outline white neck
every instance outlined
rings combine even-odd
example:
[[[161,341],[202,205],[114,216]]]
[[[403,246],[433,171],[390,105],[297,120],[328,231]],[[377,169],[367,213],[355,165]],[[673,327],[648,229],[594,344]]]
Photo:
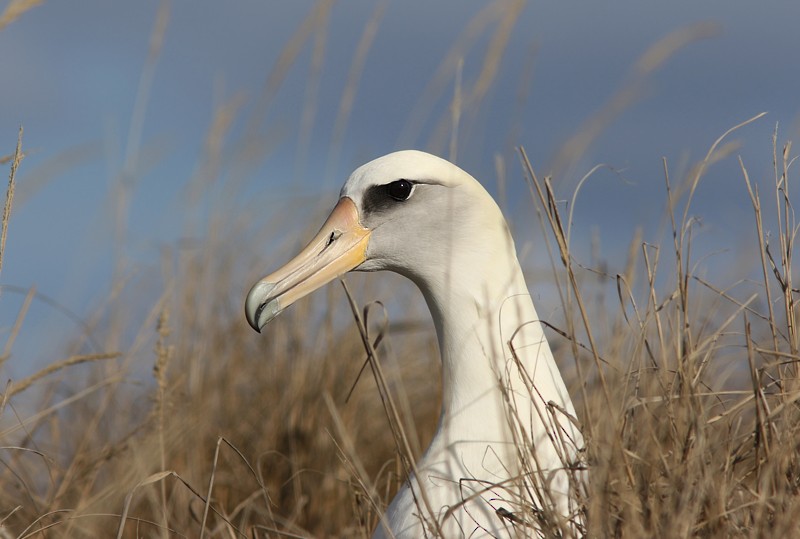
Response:
[[[419,488],[425,488],[435,517],[441,520],[447,508],[494,484],[503,483],[505,488],[496,488],[475,500],[469,511],[458,511],[444,522],[445,536],[467,535],[478,526],[500,536],[508,534],[505,523],[494,513],[500,506],[513,512],[517,506],[512,500],[519,487],[508,480],[520,475],[520,447],[536,447],[536,467],[529,462],[527,470],[551,471],[562,468],[564,449],[555,447],[546,431],[553,430],[553,419],[545,404],[552,401],[574,416],[573,407],[539,322],[512,245],[503,253],[461,262],[472,270],[453,272],[435,283],[415,279],[427,302],[435,323],[442,361],[442,407],[439,426],[433,440],[417,466],[420,477],[412,477],[410,488],[417,492],[400,491],[387,515],[427,514],[422,507],[409,507],[419,496]],[[419,536],[419,516],[393,525],[395,535],[408,528],[410,536]],[[579,444],[581,435],[562,417],[561,424]],[[563,476],[556,486],[566,497],[566,480]],[[566,499],[555,501],[564,514],[567,510]],[[515,354],[510,351],[509,340],[513,343]],[[574,450],[566,458],[574,459]],[[499,267],[508,274],[498,274]]]
[[[442,428],[457,429],[452,434],[460,441],[478,442],[487,439],[480,434],[499,436],[490,441],[513,442],[501,385],[512,392],[518,405],[526,404],[537,396],[541,403],[554,402],[574,415],[572,404],[545,337],[512,245],[506,260],[484,259],[486,267],[475,266],[481,261],[471,260],[473,271],[461,271],[447,284],[433,287],[419,283],[435,322],[442,362],[443,393],[440,431],[436,435],[443,436]],[[529,437],[538,422],[527,420],[522,428]],[[491,424],[475,425],[476,418],[498,419]],[[534,382],[535,390],[531,390],[526,380]],[[507,274],[499,274],[497,268],[502,268]]]

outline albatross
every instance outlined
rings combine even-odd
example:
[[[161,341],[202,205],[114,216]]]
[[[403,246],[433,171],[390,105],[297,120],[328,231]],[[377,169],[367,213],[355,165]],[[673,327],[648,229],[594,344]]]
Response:
[[[257,332],[291,304],[348,271],[392,271],[409,278],[421,291],[433,317],[442,364],[442,398],[440,420],[432,441],[382,517],[372,537],[513,537],[560,533],[582,519],[570,477],[579,475],[582,438],[575,419],[575,410],[540,323],[518,261],[512,237],[499,207],[477,180],[451,162],[420,151],[406,150],[382,156],[356,169],[343,186],[338,202],[316,236],[294,259],[256,283],[247,294],[245,309],[248,322]]]

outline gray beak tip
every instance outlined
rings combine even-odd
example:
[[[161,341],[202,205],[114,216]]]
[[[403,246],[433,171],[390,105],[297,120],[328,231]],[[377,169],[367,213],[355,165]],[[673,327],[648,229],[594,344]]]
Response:
[[[277,298],[269,299],[269,292],[274,288],[274,284],[268,283],[262,281],[256,284],[247,295],[245,306],[245,312],[248,322],[253,329],[259,333],[267,323],[280,313],[281,309]]]

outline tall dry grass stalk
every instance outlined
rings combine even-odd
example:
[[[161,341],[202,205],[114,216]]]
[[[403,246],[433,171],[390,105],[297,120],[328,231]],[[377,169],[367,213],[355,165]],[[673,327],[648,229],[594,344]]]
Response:
[[[15,21],[26,12],[43,3],[44,0],[11,0],[0,15],[0,31],[4,28]]]
[[[24,156],[22,152],[22,143],[23,127],[20,125],[16,148],[11,160],[9,179],[7,186],[5,202],[2,217],[2,221],[0,221],[0,271],[2,270],[3,256],[4,258],[8,230],[16,185],[16,180],[17,170]]]

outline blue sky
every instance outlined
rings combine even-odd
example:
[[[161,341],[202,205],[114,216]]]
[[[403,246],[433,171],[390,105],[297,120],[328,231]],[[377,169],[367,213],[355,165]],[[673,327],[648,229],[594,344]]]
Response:
[[[235,161],[269,74],[289,40],[318,3],[243,0],[234,2],[176,1],[169,3],[169,18],[143,114],[141,137],[131,136],[132,117],[160,1],[112,2],[88,0],[76,2],[47,1],[1,31],[0,155],[12,153],[19,125],[24,125],[27,156],[22,166],[1,283],[31,287],[86,317],[109,295],[115,253],[125,252],[127,271],[156,267],[160,248],[186,240],[186,186],[202,165],[205,138],[218,106],[237,100],[239,106],[223,152],[220,178],[202,196],[201,208],[209,208],[235,185],[229,209],[253,212],[262,223],[289,201],[308,211],[333,204],[339,187],[351,170],[368,159],[405,147],[435,150],[447,157],[447,139],[435,136],[454,91],[456,69],[447,62],[441,90],[427,98],[424,93],[453,46],[489,3],[476,1],[390,1],[385,4],[357,86],[353,108],[340,145],[333,144],[334,125],[359,40],[380,4],[363,0],[334,2],[327,17],[304,41],[254,132],[264,152],[241,170]],[[645,81],[639,98],[609,124],[578,159],[556,172],[558,193],[568,199],[579,179],[596,163],[607,163],[622,173],[602,171],[582,189],[576,210],[575,241],[584,245],[595,226],[610,258],[625,251],[635,225],[644,225],[647,240],[655,241],[664,200],[661,158],[666,157],[674,171],[701,158],[713,141],[728,128],[765,110],[770,114],[734,135],[743,144],[739,151],[754,178],[771,179],[771,136],[778,122],[780,140],[797,139],[800,122],[800,80],[795,60],[800,52],[800,2],[787,0],[642,2],[627,0],[607,3],[542,1],[524,3],[514,22],[496,74],[484,100],[469,104],[462,117],[457,162],[497,194],[494,156],[504,156],[508,170],[508,213],[518,229],[517,245],[529,240],[525,230],[534,224],[514,148],[523,144],[540,173],[552,171],[560,147],[624,85],[638,57],[665,35],[703,22],[713,35],[685,44]],[[715,166],[698,192],[694,211],[703,216],[707,235],[731,249],[751,223],[747,199],[735,158]],[[478,28],[463,53],[462,92],[471,92],[500,21],[513,4],[502,1]],[[62,317],[41,306],[22,334],[17,353],[41,354],[41,328],[67,328]],[[113,192],[124,172],[131,190],[123,244],[117,246],[113,231]],[[6,292],[0,301],[0,326],[7,332],[22,299]],[[315,42],[321,62],[315,72]]]

